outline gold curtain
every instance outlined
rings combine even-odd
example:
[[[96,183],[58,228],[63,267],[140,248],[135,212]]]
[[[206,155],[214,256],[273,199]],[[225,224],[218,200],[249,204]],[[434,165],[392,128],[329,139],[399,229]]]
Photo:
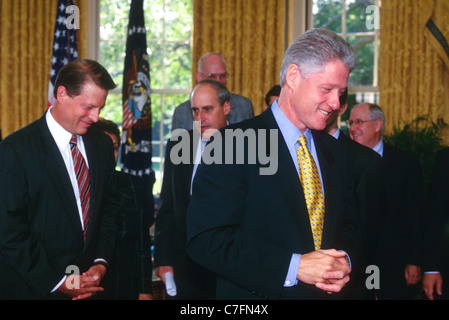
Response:
[[[194,24],[192,58],[192,74],[193,83],[196,82],[194,75],[198,67],[198,59],[207,52],[216,52],[223,55],[227,63],[230,76],[228,83],[228,87],[231,92],[243,95],[251,99],[254,106],[254,111],[256,115],[262,112],[264,108],[264,98],[267,91],[274,85],[279,83],[279,74],[285,47],[285,23],[286,19],[285,0],[194,0]]]
[[[419,116],[429,116],[429,121],[436,121],[439,117],[449,123],[449,100],[448,91],[449,86],[448,67],[440,54],[441,50],[436,50],[434,40],[429,34],[427,24],[430,18],[434,19],[440,26],[445,26],[446,36],[448,40],[449,6],[440,0],[416,0],[412,1],[396,0],[386,0],[382,2],[381,15],[381,40],[379,86],[380,96],[380,104],[385,112],[387,121],[386,126],[387,132],[392,130],[394,126],[400,126],[415,119]],[[443,139],[448,140],[447,133],[444,133]],[[446,8],[445,15],[442,9]]]
[[[0,0],[0,125],[3,137],[39,118],[44,113],[46,106],[53,39],[57,5],[57,0]],[[86,5],[86,0],[79,0],[74,2],[80,9],[80,19],[81,27],[78,33],[78,49],[80,57],[85,57],[86,51],[86,18],[84,12]]]

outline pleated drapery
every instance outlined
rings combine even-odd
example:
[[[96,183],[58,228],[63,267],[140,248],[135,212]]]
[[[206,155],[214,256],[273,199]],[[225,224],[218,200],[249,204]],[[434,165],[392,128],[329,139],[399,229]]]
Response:
[[[251,99],[254,106],[254,111],[256,115],[262,112],[264,108],[264,98],[267,91],[274,85],[279,83],[279,74],[285,47],[286,0],[194,0],[194,24],[192,58],[192,77],[194,85],[196,81],[194,76],[198,66],[198,59],[207,52],[215,52],[223,55],[227,63],[229,73],[228,88],[231,92],[243,95]]]
[[[57,5],[57,0],[0,0],[0,7],[0,125],[3,137],[12,132],[28,124],[42,116],[46,108],[53,39]],[[83,12],[86,6],[86,0],[79,0],[74,2],[80,9],[80,20],[81,26],[77,34],[79,57],[85,57],[86,49],[86,18]]]
[[[446,0],[416,0],[412,1],[396,0],[382,1],[381,18],[381,38],[379,83],[380,103],[386,115],[386,129],[389,133],[395,126],[401,127],[404,123],[408,123],[421,116],[428,116],[429,120],[436,122],[439,117],[449,123],[449,95],[448,56],[449,52],[444,50],[444,38],[449,41],[449,5]],[[429,30],[429,21],[433,22],[443,37],[439,42]],[[449,139],[445,130],[443,138],[447,143]]]

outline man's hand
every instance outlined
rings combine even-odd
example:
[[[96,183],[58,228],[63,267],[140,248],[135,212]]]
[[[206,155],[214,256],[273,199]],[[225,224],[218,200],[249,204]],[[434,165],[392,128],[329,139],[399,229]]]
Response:
[[[165,282],[165,275],[168,271],[169,272],[174,276],[174,274],[173,267],[171,266],[159,266],[161,267],[157,267],[155,273],[162,281],[164,284]]]
[[[72,275],[70,279],[76,283],[80,285],[78,286],[68,285],[67,281],[69,278],[58,288],[59,291],[68,296],[72,297],[72,300],[76,300],[87,299],[100,292],[102,292],[105,290],[99,285],[106,272],[106,267],[99,265],[93,265],[89,270],[81,275]]]
[[[434,300],[434,290],[435,290],[437,294],[441,296],[442,294],[442,285],[443,281],[442,277],[440,273],[425,273],[423,277],[423,289],[426,295],[429,300]]]
[[[320,250],[301,255],[300,262],[297,275],[297,279],[305,283],[312,284],[321,289],[329,293],[336,292],[340,292],[349,280],[349,276],[351,269],[347,260],[347,256],[345,252],[341,252],[334,249],[328,250]]]
[[[421,279],[421,269],[419,266],[413,265],[406,265],[404,272],[406,283],[408,285],[414,285],[418,283]]]
[[[138,299],[141,300],[154,300],[154,298],[152,294],[149,294],[141,293],[138,295]]]

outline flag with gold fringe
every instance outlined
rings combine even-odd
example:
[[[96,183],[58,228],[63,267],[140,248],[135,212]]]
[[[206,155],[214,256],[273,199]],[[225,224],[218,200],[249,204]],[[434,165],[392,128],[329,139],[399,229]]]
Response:
[[[139,177],[143,180],[147,191],[148,204],[150,223],[151,225],[154,219],[154,200],[152,192],[153,186],[155,180],[152,165],[152,149],[151,145],[152,135],[152,121],[151,106],[150,83],[150,74],[149,57],[147,53],[146,32],[143,7],[143,0],[132,0],[131,4],[128,29],[122,94],[123,112],[121,154],[121,167],[122,171]]]

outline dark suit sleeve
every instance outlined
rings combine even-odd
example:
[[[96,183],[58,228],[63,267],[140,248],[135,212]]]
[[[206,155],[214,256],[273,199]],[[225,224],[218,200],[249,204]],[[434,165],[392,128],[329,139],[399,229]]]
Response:
[[[118,214],[117,209],[119,205],[117,202],[119,198],[117,194],[118,185],[117,177],[115,174],[115,162],[113,152],[113,147],[111,141],[104,133],[98,149],[102,157],[101,160],[101,170],[105,170],[105,177],[100,186],[104,189],[101,192],[103,195],[100,211],[101,217],[101,224],[99,230],[99,241],[96,250],[96,259],[101,258],[107,261],[111,261],[116,248],[117,230],[117,222]]]
[[[449,171],[449,148],[445,148],[437,153],[435,163],[429,198],[429,212],[424,239],[425,247],[423,251],[423,271],[443,271],[444,267],[444,263],[448,261],[447,255],[447,251],[449,247]]]
[[[172,179],[173,163],[171,162],[170,153],[172,149],[173,143],[169,140],[167,144],[164,168],[164,173],[160,198],[160,207],[156,218],[155,231],[155,240],[154,257],[156,266],[173,266],[173,258],[171,255],[173,252],[174,244],[174,240],[177,236],[175,233],[176,228],[175,227],[174,204]]]
[[[212,164],[208,165],[201,164],[198,169],[194,181],[192,198],[187,215],[187,231],[188,237],[187,252],[195,261],[226,279],[236,284],[248,292],[271,299],[278,299],[282,292],[285,279],[292,254],[292,251],[274,245],[271,241],[267,240],[272,235],[258,237],[248,231],[257,218],[253,220],[255,213],[248,213],[246,206],[248,201],[256,201],[257,194],[248,195],[246,182],[249,178],[246,173],[247,166],[243,165]],[[258,221],[263,225],[266,221]]]
[[[0,192],[0,247],[1,251],[0,264],[2,259],[6,260],[8,265],[24,280],[37,297],[43,297],[48,295],[53,288],[62,278],[64,274],[50,262],[46,251],[42,246],[38,245],[38,240],[35,233],[31,231],[30,221],[37,218],[30,216],[28,185],[31,182],[26,178],[22,154],[23,153],[13,148],[14,147],[5,141],[0,146],[0,179],[1,183]],[[4,267],[0,267],[1,272],[6,272]],[[4,273],[3,277],[8,275]]]
[[[409,236],[408,243],[410,244],[408,247],[408,252],[407,263],[410,264],[420,266],[422,265],[421,256],[423,241],[424,211],[425,209],[424,202],[423,177],[421,168],[418,157],[411,157],[410,162],[408,179],[404,187],[408,190],[409,201],[406,202],[410,214],[407,223],[408,223],[407,227],[409,231],[408,236]]]
[[[351,158],[354,162],[353,167],[357,170],[356,193],[356,202],[361,222],[361,232],[365,256],[368,264],[375,263],[372,259],[378,249],[379,236],[386,219],[386,197],[385,190],[382,179],[382,174],[381,157],[375,151],[365,148],[361,145],[357,145],[358,152],[354,151],[354,157]]]

